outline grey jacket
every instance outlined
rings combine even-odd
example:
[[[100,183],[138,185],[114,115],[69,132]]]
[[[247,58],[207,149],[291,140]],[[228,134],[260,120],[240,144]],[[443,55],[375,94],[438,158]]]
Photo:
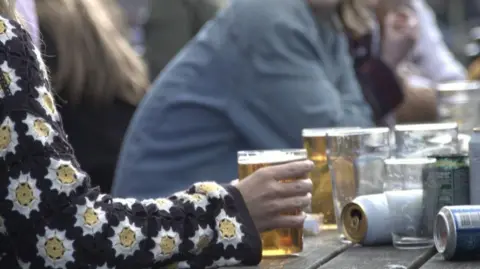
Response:
[[[116,196],[157,197],[184,188],[197,181],[210,180],[225,182],[237,178],[237,150],[301,148],[303,144],[301,134],[303,127],[368,126],[373,124],[371,111],[363,97],[355,76],[345,37],[333,27],[328,19],[315,19],[306,1],[292,0],[242,0],[234,1],[217,15],[169,64],[157,79],[152,88],[138,108],[127,133],[118,165],[113,191]]]

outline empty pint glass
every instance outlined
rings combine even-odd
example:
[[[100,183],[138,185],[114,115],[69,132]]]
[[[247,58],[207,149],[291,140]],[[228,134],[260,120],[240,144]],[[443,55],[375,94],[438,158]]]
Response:
[[[238,152],[238,162],[239,180],[242,180],[261,168],[296,161],[307,159],[307,154],[305,149],[292,149],[290,150],[275,150],[253,151],[242,151]],[[261,234],[263,252],[262,253],[263,256],[280,256],[296,254],[302,251],[303,247],[303,228],[281,228],[266,232]],[[282,179],[281,182],[289,182],[300,179],[306,179],[307,175],[300,178],[290,178]],[[302,214],[301,209],[294,212],[285,212],[285,214],[290,214],[297,215]]]
[[[433,225],[436,214],[434,210],[436,203],[425,200],[423,182],[431,179],[425,179],[425,177],[430,177],[428,171],[432,168],[437,159],[429,158],[397,158],[385,160],[385,164],[387,177],[384,183],[384,192],[387,200],[392,228],[392,236],[393,246],[400,249],[410,249],[430,247],[433,245],[433,235],[428,227]],[[427,214],[430,212],[434,212],[434,214]],[[431,215],[430,219],[428,215]]]
[[[326,149],[327,151],[326,137],[328,131],[343,130],[350,130],[361,129],[358,127],[346,127],[344,128],[326,128],[304,129],[302,133],[305,149],[307,150],[308,158],[314,162],[315,166],[309,177],[313,183],[313,190],[312,197],[311,212],[315,214],[323,214],[323,230],[337,230],[333,202],[333,194],[331,178],[328,166]]]
[[[372,128],[370,129],[348,130],[343,130],[328,132],[327,137],[327,154],[329,167],[332,179],[334,207],[338,231],[342,233],[341,212],[344,206],[358,196],[363,195],[383,193],[383,184],[385,175],[384,160],[390,156],[390,148],[389,143],[390,133],[388,128]],[[345,239],[342,234],[341,238]]]
[[[458,153],[460,146],[458,140],[459,131],[457,123],[451,122],[453,123],[443,123],[404,125],[395,125],[396,157],[407,158],[422,158],[434,155],[448,155]]]

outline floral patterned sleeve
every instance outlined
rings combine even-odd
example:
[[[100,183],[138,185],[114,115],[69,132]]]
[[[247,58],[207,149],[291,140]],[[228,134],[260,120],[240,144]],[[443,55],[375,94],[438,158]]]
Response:
[[[167,199],[143,200],[111,198],[90,187],[88,175],[81,171],[63,130],[61,120],[55,106],[47,79],[47,72],[38,50],[32,45],[30,37],[17,22],[0,17],[0,235],[0,268],[69,268],[73,269],[116,268],[134,269],[149,268],[206,268],[239,264],[253,265],[259,263],[261,256],[261,241],[240,194],[233,186],[223,187],[212,182],[198,183],[186,191],[177,193]]]

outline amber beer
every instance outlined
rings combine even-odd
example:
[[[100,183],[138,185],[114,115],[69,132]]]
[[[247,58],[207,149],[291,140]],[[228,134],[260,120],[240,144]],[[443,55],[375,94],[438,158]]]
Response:
[[[314,162],[315,166],[309,176],[313,183],[313,188],[311,209],[312,213],[323,215],[323,230],[336,230],[337,228],[334,208],[333,197],[332,183],[327,160],[327,148],[326,139],[327,131],[338,130],[360,129],[357,127],[344,127],[346,128],[326,129],[304,129],[302,132],[305,150],[307,150],[308,158]]]
[[[305,149],[293,149],[291,150],[276,150],[254,151],[242,151],[238,152],[238,162],[239,180],[246,178],[260,168],[270,166],[301,160],[307,159],[307,154]],[[302,251],[303,247],[303,228],[283,228],[261,233],[262,245],[262,256],[280,256],[296,254]],[[307,174],[304,177],[287,179],[282,180],[282,182],[290,182],[294,180],[307,178]],[[300,209],[286,214],[298,215],[302,213]]]

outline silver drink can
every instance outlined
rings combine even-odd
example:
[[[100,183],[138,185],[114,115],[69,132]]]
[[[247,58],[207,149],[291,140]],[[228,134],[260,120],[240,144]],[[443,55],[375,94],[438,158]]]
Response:
[[[435,219],[434,228],[434,240],[437,251],[447,260],[478,260],[480,257],[480,206],[447,206],[442,208]]]
[[[374,194],[372,195],[366,195],[357,197],[343,208],[341,216],[342,224],[342,229],[345,236],[349,241],[367,246],[390,244],[392,243],[392,230],[396,228],[397,231],[407,229],[411,224],[411,220],[407,218],[400,220],[401,224],[394,227],[393,220],[390,215],[389,208],[385,194]],[[399,196],[397,200],[391,202],[400,205],[416,204],[414,206],[421,206],[422,191],[411,190],[413,191],[406,191],[404,196]],[[413,218],[418,220],[418,216]]]
[[[480,192],[480,128],[474,128],[469,144],[469,150],[470,172],[469,178],[470,192],[470,204],[475,205],[480,205],[480,195],[478,195]]]

